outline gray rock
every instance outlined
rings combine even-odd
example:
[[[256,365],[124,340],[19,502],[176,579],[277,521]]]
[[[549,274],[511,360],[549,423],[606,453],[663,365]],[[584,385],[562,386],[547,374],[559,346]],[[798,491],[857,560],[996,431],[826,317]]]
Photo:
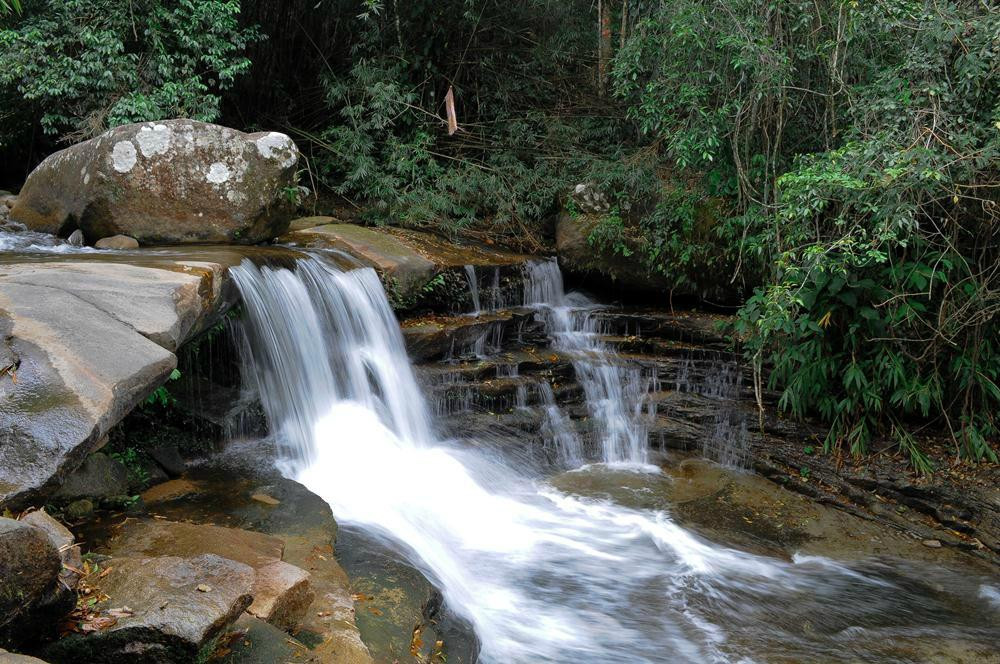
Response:
[[[45,531],[24,522],[0,517],[0,645],[7,645],[28,639],[41,629],[54,626],[54,621],[72,608],[72,595],[58,582],[62,564],[58,550],[52,543]]]
[[[108,629],[89,635],[74,635],[53,643],[42,653],[54,664],[86,662],[96,664],[186,664],[196,661],[200,651],[239,617],[252,601],[253,570],[247,565],[213,555],[190,557],[163,556],[148,558],[114,558],[110,567],[111,571],[102,581],[101,590],[110,598],[94,607],[98,615],[113,615],[112,610],[128,607],[132,614],[119,610],[116,623]]]
[[[69,235],[67,239],[67,243],[72,246],[80,247],[84,246],[85,242],[84,234],[80,229],[76,229]]]
[[[139,243],[135,238],[125,235],[116,235],[103,238],[94,243],[94,247],[98,249],[127,250],[136,249],[139,247]]]
[[[298,151],[289,136],[274,132],[248,133],[182,118],[152,123],[132,124],[111,129],[100,136],[51,155],[30,174],[11,213],[11,218],[27,225],[29,229],[61,235],[78,226],[91,241],[114,235],[129,235],[144,244],[219,243],[257,243],[280,235],[287,227],[292,214],[283,189],[294,185]]]
[[[10,282],[0,279],[0,308],[7,316],[0,318],[0,338],[8,338],[8,345],[20,360],[16,383],[8,376],[0,377],[0,502],[16,506],[57,486],[64,475],[79,465],[113,425],[167,378],[177,361],[174,355],[100,309],[61,289]]]
[[[82,498],[108,499],[128,493],[128,473],[126,469],[121,463],[102,453],[98,452],[89,456],[80,467],[67,476],[63,484],[54,494],[55,499],[65,501],[72,501]]]
[[[66,527],[51,516],[43,509],[40,509],[29,513],[21,518],[21,522],[29,524],[45,532],[51,544],[56,548],[59,553],[62,565],[60,579],[65,587],[71,589],[75,588],[80,577],[78,572],[82,567],[82,558],[80,546],[75,543],[75,537]]]
[[[21,284],[59,290],[94,306],[113,318],[124,323],[163,348],[173,351],[193,332],[196,324],[205,318],[208,308],[201,291],[204,281],[199,275],[182,271],[130,265],[122,263],[71,261],[6,266],[0,282]]]
[[[184,473],[186,469],[186,462],[181,456],[176,445],[168,444],[152,448],[147,452],[166,473],[169,477],[174,478],[178,477]]]

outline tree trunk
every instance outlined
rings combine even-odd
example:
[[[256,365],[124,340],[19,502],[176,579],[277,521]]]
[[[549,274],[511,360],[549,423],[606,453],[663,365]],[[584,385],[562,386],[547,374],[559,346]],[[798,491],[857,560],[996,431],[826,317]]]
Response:
[[[598,0],[598,19],[599,35],[598,58],[598,70],[597,91],[600,96],[605,96],[607,86],[608,70],[612,53],[611,32],[610,0]]]
[[[620,48],[624,48],[627,36],[628,16],[628,0],[622,0],[622,9],[620,29]]]

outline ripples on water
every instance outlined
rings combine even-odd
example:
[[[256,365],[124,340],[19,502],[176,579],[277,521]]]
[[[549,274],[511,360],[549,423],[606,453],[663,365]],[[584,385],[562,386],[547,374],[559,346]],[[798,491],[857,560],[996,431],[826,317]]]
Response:
[[[716,545],[680,528],[666,512],[634,509],[606,500],[580,497],[555,489],[539,472],[496,453],[459,446],[434,438],[425,401],[411,371],[396,320],[372,269],[341,273],[318,260],[305,260],[295,272],[243,265],[233,271],[247,309],[248,374],[256,381],[272,425],[285,446],[284,470],[329,501],[338,520],[376,531],[396,541],[443,591],[450,606],[470,620],[482,644],[481,661],[503,664],[549,662],[580,663],[782,661],[920,661],[911,645],[927,639],[997,644],[998,594],[995,584],[933,568],[888,561],[866,561],[853,567],[820,557],[801,557],[785,562]],[[593,304],[561,293],[561,283],[529,278],[527,298],[548,320],[557,346],[576,353],[598,374],[610,363],[589,329],[577,324]],[[638,391],[599,377],[586,397],[610,402],[590,405],[601,422],[615,461],[644,461],[644,447],[634,449]],[[579,473],[636,473],[596,464]]]
[[[0,225],[0,252],[41,253],[67,254],[74,253],[90,253],[99,251],[90,247],[79,247],[68,243],[64,240],[53,235],[31,231],[21,224],[13,222],[8,222]]]

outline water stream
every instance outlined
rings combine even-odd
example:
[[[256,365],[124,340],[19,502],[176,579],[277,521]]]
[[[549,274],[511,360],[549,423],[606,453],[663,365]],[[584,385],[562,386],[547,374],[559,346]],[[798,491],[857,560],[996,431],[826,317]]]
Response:
[[[960,638],[991,641],[989,626],[998,609],[988,600],[993,588],[974,578],[877,561],[853,567],[822,558],[804,557],[783,561],[715,545],[679,527],[668,514],[559,490],[541,474],[500,456],[435,438],[428,407],[408,361],[399,327],[375,273],[369,268],[343,273],[317,259],[299,261],[297,270],[258,268],[246,263],[232,271],[246,304],[250,371],[284,453],[283,470],[329,502],[338,520],[387,537],[441,588],[450,607],[470,620],[482,644],[480,661],[501,664],[551,662],[572,663],[909,660],[891,647],[895,639]],[[580,452],[568,438],[565,460],[583,466],[559,478],[561,488],[575,476],[600,476],[605,482],[659,476],[634,470],[648,464],[641,414],[642,378],[600,344],[591,314],[597,305],[574,294],[565,294],[554,262],[529,266],[525,299],[544,318],[556,348],[570,355],[601,437],[603,464],[584,466]],[[550,422],[560,437],[570,435],[556,412]]]

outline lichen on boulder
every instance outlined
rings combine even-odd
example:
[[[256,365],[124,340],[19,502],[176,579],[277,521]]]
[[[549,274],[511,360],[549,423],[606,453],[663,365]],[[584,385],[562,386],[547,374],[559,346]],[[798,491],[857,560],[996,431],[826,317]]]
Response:
[[[109,236],[127,235],[142,244],[233,243],[250,244],[269,240],[285,232],[293,212],[285,192],[294,185],[298,152],[293,141],[283,133],[271,132],[248,134],[230,128],[184,119],[125,125],[51,155],[30,174],[9,216],[32,230],[66,236],[79,228],[90,243]]]

